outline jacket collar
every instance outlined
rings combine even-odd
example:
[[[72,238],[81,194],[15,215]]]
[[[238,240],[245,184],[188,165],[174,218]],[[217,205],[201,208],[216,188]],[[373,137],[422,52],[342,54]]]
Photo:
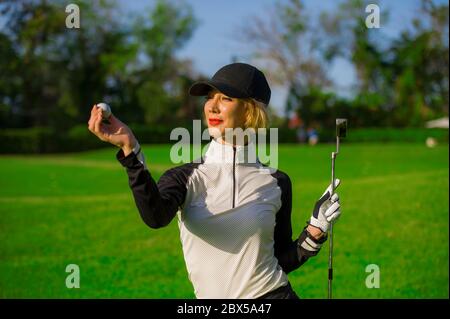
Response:
[[[238,164],[249,163],[260,163],[256,155],[256,147],[254,143],[251,143],[247,145],[240,145],[222,144],[220,140],[216,139],[212,139],[204,156],[205,163],[234,163]]]

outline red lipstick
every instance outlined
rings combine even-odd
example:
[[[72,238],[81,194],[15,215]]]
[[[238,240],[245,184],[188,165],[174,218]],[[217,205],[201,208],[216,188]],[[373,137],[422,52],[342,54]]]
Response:
[[[216,118],[211,118],[208,120],[209,124],[214,126],[218,125],[224,121]]]

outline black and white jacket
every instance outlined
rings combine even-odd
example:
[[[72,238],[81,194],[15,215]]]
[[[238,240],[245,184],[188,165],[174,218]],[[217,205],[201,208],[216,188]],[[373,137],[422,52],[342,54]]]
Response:
[[[308,258],[317,254],[326,237],[317,242],[305,229],[296,241],[292,240],[291,216],[292,194],[291,182],[288,175],[278,170],[270,170],[251,155],[256,154],[252,146],[233,146],[212,140],[205,154],[200,161],[182,165],[166,171],[156,183],[147,169],[141,153],[137,154],[133,153],[125,157],[121,150],[116,157],[127,170],[130,185],[138,210],[144,222],[151,228],[159,228],[167,225],[177,216],[184,256],[189,276],[197,298],[256,298],[288,283],[287,273],[300,267]]]

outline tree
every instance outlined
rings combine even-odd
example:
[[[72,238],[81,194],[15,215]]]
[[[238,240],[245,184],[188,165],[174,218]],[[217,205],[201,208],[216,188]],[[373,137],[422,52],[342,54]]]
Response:
[[[146,122],[154,124],[163,121],[170,123],[180,107],[185,109],[184,115],[190,114],[191,105],[187,97],[186,82],[190,82],[192,72],[189,61],[182,61],[177,59],[175,54],[190,38],[197,24],[191,8],[186,5],[176,6],[166,1],[157,1],[154,9],[150,12],[148,17],[139,17],[134,25],[133,35],[136,42],[141,44],[139,50],[140,56],[142,61],[135,72],[139,74],[140,81],[134,88],[137,100],[144,111]]]
[[[169,124],[175,121],[173,114],[186,99],[185,83],[181,82],[178,77],[190,78],[192,73],[188,61],[181,61],[174,55],[189,39],[196,25],[191,8],[185,5],[159,0],[150,11],[137,14],[128,19],[122,19],[120,10],[114,1],[76,1],[81,13],[81,25],[79,29],[69,29],[65,27],[65,1],[25,0],[20,2],[6,1],[0,6],[8,27],[0,32],[0,51],[2,58],[0,64],[0,101],[5,107],[0,116],[2,126],[47,126],[63,131],[76,124],[85,124],[93,104],[100,101],[111,103],[115,113],[128,122]]]
[[[289,87],[290,95],[298,96],[317,87],[327,88],[330,82],[324,69],[325,63],[317,53],[316,49],[319,44],[315,39],[315,35],[310,20],[305,11],[304,6],[301,0],[290,0],[287,4],[276,3],[274,9],[265,17],[252,17],[247,24],[243,26],[243,40],[253,47],[255,57],[260,63],[265,65],[264,69],[273,83]],[[297,107],[292,104],[287,104],[286,115]]]
[[[19,62],[17,69],[18,82],[16,88],[20,95],[19,102],[16,106],[19,113],[26,117],[25,126],[49,126],[64,129],[73,124],[81,121],[85,122],[93,101],[99,101],[105,93],[105,85],[106,71],[101,62],[101,56],[110,52],[115,48],[120,38],[119,28],[115,27],[111,19],[112,5],[108,2],[101,2],[91,3],[87,1],[77,1],[83,16],[81,29],[66,29],[65,24],[66,15],[64,4],[60,1],[25,1],[19,2],[9,1],[3,4],[3,13],[7,21],[7,27],[3,34],[12,42],[12,46]]]
[[[448,17],[448,5],[436,5],[431,1],[424,0],[422,4],[422,12],[421,16],[413,20],[414,30],[402,32],[399,39],[394,42],[389,50],[389,54],[392,58],[391,65],[393,72],[393,77],[390,83],[394,89],[394,99],[397,109],[394,115],[395,124],[407,124],[417,126],[422,125],[425,121],[448,114],[449,92],[449,74]]]
[[[361,13],[368,2],[360,0],[348,0],[340,5],[339,10],[330,14],[323,14],[321,19],[324,26],[326,47],[325,51],[327,59],[331,60],[337,57],[343,57],[351,61],[357,70],[358,83],[353,104],[371,110],[370,114],[387,114],[382,124],[390,126],[417,126],[422,125],[424,121],[448,113],[448,5],[435,5],[431,0],[423,0],[420,15],[412,21],[413,30],[404,30],[398,39],[391,40],[383,37],[381,33],[375,29],[371,30],[365,26],[364,17]],[[383,23],[387,23],[388,13],[383,11],[382,16]],[[345,39],[349,45],[344,46],[340,45]]]

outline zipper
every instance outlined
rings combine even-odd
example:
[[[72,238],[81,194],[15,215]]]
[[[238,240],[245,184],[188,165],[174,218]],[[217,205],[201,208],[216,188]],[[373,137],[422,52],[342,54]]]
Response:
[[[237,147],[233,146],[233,193],[232,208],[235,208],[235,188],[236,184],[235,175],[236,155],[236,148]]]

